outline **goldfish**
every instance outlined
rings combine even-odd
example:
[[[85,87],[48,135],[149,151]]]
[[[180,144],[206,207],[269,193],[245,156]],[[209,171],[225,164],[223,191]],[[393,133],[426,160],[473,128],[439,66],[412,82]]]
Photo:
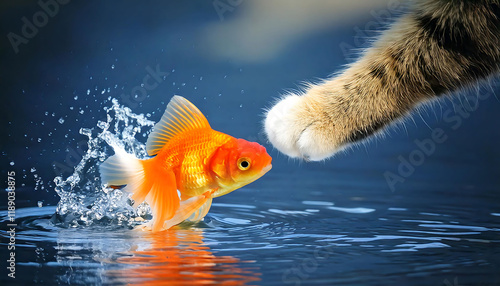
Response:
[[[135,207],[145,201],[151,208],[153,217],[147,226],[153,231],[168,229],[186,220],[199,222],[209,212],[213,198],[225,195],[260,178],[272,168],[272,159],[264,147],[257,143],[235,138],[224,133],[213,130],[205,117],[197,107],[181,96],[174,96],[169,103],[160,121],[156,123],[146,142],[146,151],[152,158],[141,160],[119,148],[115,148],[115,154],[104,161],[99,167],[102,183],[114,188],[124,186],[123,190],[130,193]]]

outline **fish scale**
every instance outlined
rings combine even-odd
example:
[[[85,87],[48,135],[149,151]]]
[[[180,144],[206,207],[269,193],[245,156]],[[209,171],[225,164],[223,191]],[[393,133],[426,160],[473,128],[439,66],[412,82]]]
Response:
[[[206,160],[220,146],[235,138],[211,129],[199,129],[193,130],[175,138],[167,143],[158,155],[160,158],[165,156],[164,162],[168,168],[180,168],[179,176],[176,181],[184,183],[178,185],[179,191],[184,191],[191,196],[199,195],[210,189],[209,187],[214,185],[214,179],[207,165],[210,162]]]

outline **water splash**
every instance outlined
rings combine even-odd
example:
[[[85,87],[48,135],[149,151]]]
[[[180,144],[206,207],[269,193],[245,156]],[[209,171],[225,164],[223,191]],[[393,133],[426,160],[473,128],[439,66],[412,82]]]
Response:
[[[138,140],[138,136],[143,141],[154,125],[153,121],[148,120],[143,114],[134,114],[131,109],[119,104],[117,99],[112,99],[112,106],[103,108],[107,114],[107,120],[98,122],[95,128],[81,128],[79,133],[88,137],[88,149],[74,170],[73,174],[64,180],[60,175],[54,179],[55,185],[55,190],[60,197],[53,220],[58,225],[65,227],[89,226],[94,224],[132,227],[139,222],[150,217],[149,207],[143,203],[136,210],[131,207],[131,202],[127,194],[118,189],[113,189],[102,185],[99,173],[98,166],[108,157],[113,154],[112,149],[120,148],[142,159],[147,157],[145,144]]]

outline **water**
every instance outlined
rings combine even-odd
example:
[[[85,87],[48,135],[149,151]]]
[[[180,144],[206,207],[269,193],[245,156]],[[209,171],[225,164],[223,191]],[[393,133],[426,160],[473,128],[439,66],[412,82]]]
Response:
[[[498,269],[500,215],[487,209],[463,208],[459,206],[433,204],[434,213],[427,207],[412,203],[398,203],[395,208],[390,202],[362,197],[340,199],[328,192],[317,192],[312,196],[296,191],[290,193],[295,203],[277,202],[272,192],[280,191],[275,188],[254,189],[250,187],[231,194],[229,202],[215,203],[205,221],[194,225],[185,225],[172,230],[153,234],[115,225],[95,225],[88,227],[62,227],[54,224],[55,207],[29,208],[18,210],[16,220],[18,227],[16,233],[17,285],[33,282],[44,284],[78,285],[101,284],[151,284],[158,282],[201,284],[212,282],[253,285],[312,285],[381,285],[475,285],[479,281],[484,281],[482,285],[497,285],[499,280],[494,280]],[[281,184],[282,178],[270,175],[268,183]],[[485,214],[483,219],[471,218],[478,211]],[[498,200],[497,195],[481,199]]]
[[[275,45],[238,41],[230,27],[238,27],[238,19],[255,10],[247,0],[220,19],[211,1],[157,2],[125,2],[119,6],[98,1],[69,2],[15,54],[5,36],[1,56],[2,116],[1,173],[6,183],[8,172],[16,172],[15,221],[9,221],[7,192],[2,192],[0,200],[0,285],[122,285],[131,284],[186,285],[215,283],[240,285],[500,285],[500,150],[498,82],[424,108],[404,124],[393,127],[387,136],[353,148],[328,161],[319,163],[290,160],[273,149],[262,134],[262,112],[280,94],[304,80],[323,78],[350,61],[353,55],[344,53],[343,47],[362,48],[369,42],[356,31],[372,36],[374,13],[368,10],[347,18],[337,14],[338,21],[297,36],[292,40],[275,35]],[[134,229],[152,216],[146,204],[134,210],[126,193],[102,187],[97,170],[98,165],[113,153],[113,147],[123,148],[141,158],[146,156],[144,146],[147,136],[174,94],[182,95],[198,106],[216,130],[265,145],[273,159],[273,169],[258,181],[223,197],[217,198],[204,221],[194,224],[185,223],[168,231],[156,234]],[[6,32],[21,33],[22,17],[29,19],[41,8],[34,2],[2,9],[0,20]],[[15,223],[15,279],[10,278],[4,262],[9,258],[10,223]],[[422,152],[422,142],[428,143],[436,129],[442,130],[446,140],[433,144],[432,152]],[[254,36],[273,29],[273,22],[257,34],[236,30],[236,35]],[[287,7],[275,7],[270,16],[287,15]],[[220,24],[225,33],[213,34],[206,32]],[[386,180],[388,173],[400,176],[392,181]],[[256,51],[253,55],[235,52],[231,47],[239,51]]]

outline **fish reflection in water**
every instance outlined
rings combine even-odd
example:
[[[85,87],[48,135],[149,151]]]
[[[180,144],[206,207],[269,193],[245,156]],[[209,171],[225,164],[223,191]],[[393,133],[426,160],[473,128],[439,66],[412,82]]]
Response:
[[[193,285],[215,283],[222,283],[226,285],[246,285],[250,282],[259,281],[260,274],[249,268],[241,268],[241,264],[245,262],[231,256],[216,256],[204,242],[203,231],[196,229],[183,229],[175,228],[168,231],[153,233],[148,232],[143,234],[143,238],[150,244],[143,250],[132,250],[128,252],[129,256],[122,256],[114,260],[115,263],[123,264],[131,266],[115,270],[108,270],[105,275],[113,282],[118,282],[148,285]]]

